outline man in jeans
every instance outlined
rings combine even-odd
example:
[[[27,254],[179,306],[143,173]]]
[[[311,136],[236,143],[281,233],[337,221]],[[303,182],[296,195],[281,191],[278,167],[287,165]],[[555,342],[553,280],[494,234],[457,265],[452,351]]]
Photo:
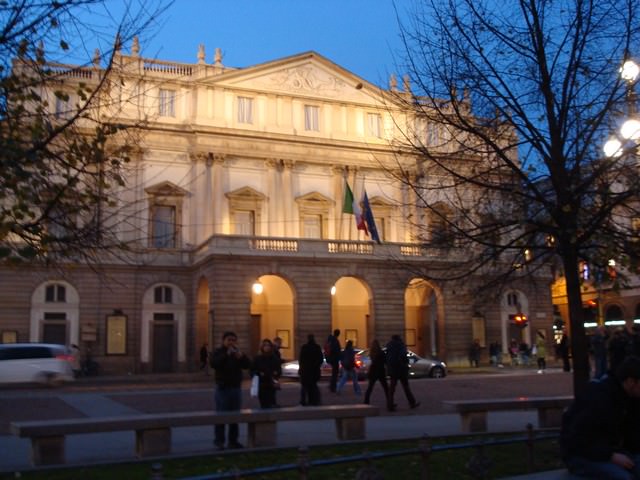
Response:
[[[214,351],[211,360],[211,365],[214,369],[216,386],[215,395],[215,405],[216,411],[223,412],[240,410],[242,404],[241,385],[243,376],[241,370],[250,368],[250,359],[237,348],[237,337],[234,332],[228,331],[223,334],[221,347]],[[244,447],[238,441],[239,428],[237,423],[229,424],[227,448],[235,449]],[[215,432],[214,445],[221,450],[225,448],[225,424],[215,425]]]
[[[334,393],[336,392],[339,370],[342,352],[341,351],[341,345],[339,339],[340,333],[341,333],[339,329],[334,329],[333,335],[329,335],[327,340],[328,352],[325,350],[326,361],[330,364],[332,368],[330,382],[330,391]]]

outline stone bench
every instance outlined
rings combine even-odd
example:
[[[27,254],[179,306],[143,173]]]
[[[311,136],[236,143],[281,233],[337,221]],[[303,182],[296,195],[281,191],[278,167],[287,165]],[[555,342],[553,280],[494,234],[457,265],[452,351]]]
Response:
[[[171,413],[128,415],[107,417],[17,422],[11,423],[11,430],[14,435],[31,439],[31,460],[33,465],[65,464],[65,435],[123,431],[135,431],[135,452],[137,457],[163,456],[171,452],[171,428],[234,423],[246,423],[248,427],[248,446],[253,447],[271,447],[276,445],[277,429],[277,422],[331,419],[335,419],[336,431],[338,440],[360,440],[366,437],[365,421],[366,417],[379,415],[379,408],[371,405],[357,404],[359,405],[339,405],[308,407],[289,407],[273,409],[245,409],[233,412],[200,411]]]
[[[463,433],[487,432],[487,414],[491,411],[526,410],[537,410],[539,428],[552,428],[561,426],[561,419],[563,411],[573,400],[573,396],[556,396],[552,397],[519,397],[511,399],[484,399],[453,401],[444,401],[443,403],[448,410],[453,410],[460,414]]]

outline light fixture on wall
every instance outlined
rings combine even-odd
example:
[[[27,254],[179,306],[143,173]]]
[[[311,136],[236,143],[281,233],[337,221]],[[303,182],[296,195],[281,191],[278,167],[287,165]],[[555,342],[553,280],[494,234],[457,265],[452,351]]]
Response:
[[[331,288],[330,292],[333,297],[336,293],[336,287],[334,284]]]
[[[252,288],[253,293],[254,293],[257,295],[261,295],[263,292],[264,287],[263,286],[259,281],[257,281],[253,283]]]

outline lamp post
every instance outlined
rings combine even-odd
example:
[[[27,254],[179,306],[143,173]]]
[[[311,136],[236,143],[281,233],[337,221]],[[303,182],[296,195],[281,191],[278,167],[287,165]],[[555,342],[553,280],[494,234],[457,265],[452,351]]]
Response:
[[[640,66],[632,60],[625,60],[620,70],[620,76],[626,83],[626,92],[627,114],[629,118],[624,121],[618,133],[611,136],[604,145],[603,149],[606,156],[610,158],[620,157],[630,149],[635,149],[640,143],[640,121],[636,116],[636,98],[635,89],[636,81],[640,75]]]

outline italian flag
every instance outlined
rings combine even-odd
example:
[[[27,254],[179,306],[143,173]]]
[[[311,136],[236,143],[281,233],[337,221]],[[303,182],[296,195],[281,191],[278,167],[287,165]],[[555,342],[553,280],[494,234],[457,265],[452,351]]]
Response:
[[[368,232],[365,220],[362,214],[359,203],[355,199],[352,191],[348,183],[345,180],[345,193],[343,205],[343,213],[355,215],[356,224],[358,230],[363,230],[367,236]]]

